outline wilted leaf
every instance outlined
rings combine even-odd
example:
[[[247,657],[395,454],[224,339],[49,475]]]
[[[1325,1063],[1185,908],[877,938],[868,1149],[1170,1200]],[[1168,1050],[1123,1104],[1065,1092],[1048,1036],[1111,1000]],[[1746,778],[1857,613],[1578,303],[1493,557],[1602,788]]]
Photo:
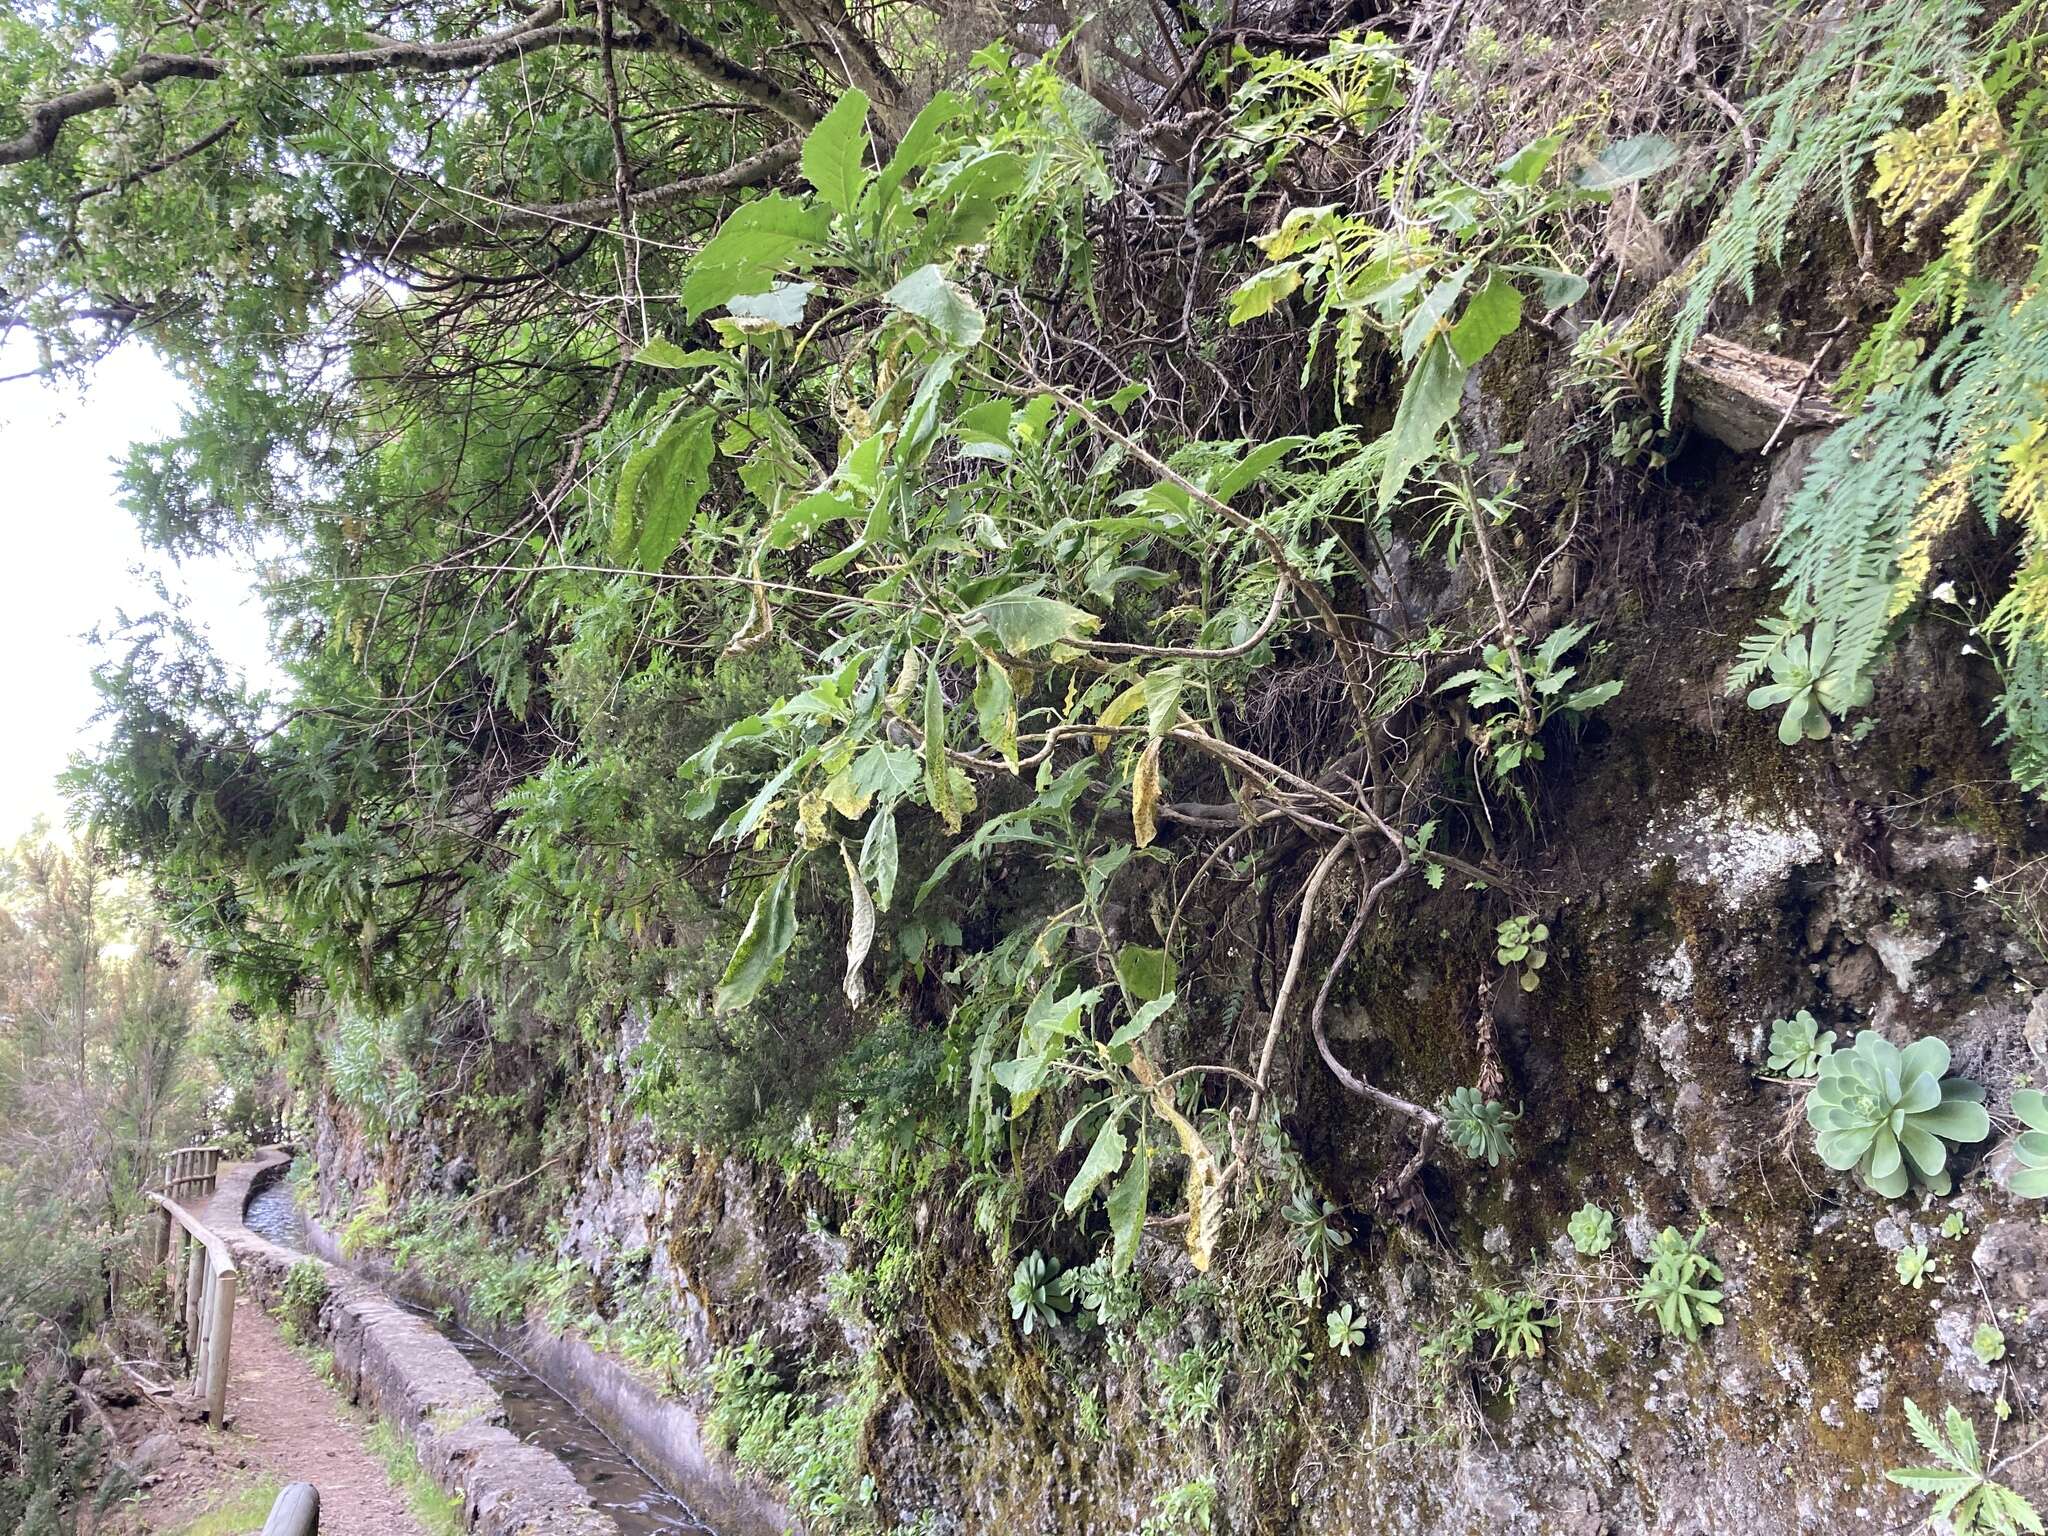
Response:
[[[853,858],[842,841],[839,845],[848,880],[853,907],[846,949],[847,961],[843,989],[850,1006],[859,1009],[865,1000],[865,984],[861,970],[876,933],[876,908]]]
[[[1134,842],[1142,850],[1155,840],[1157,809],[1161,794],[1160,773],[1160,741],[1155,739],[1149,741],[1137,764],[1132,783],[1132,814]]]

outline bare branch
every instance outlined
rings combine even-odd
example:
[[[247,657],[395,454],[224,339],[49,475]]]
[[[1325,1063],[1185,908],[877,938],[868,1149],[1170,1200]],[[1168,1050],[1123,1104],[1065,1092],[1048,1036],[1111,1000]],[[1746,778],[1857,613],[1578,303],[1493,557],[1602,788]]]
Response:
[[[458,217],[409,233],[388,246],[388,255],[403,259],[454,246],[476,244],[517,233],[555,228],[590,228],[609,225],[618,219],[619,205],[615,192],[571,202],[526,206],[492,204],[475,216]],[[717,172],[684,178],[632,192],[626,204],[634,212],[759,185],[770,180],[796,162],[800,145],[794,138],[774,144]]]

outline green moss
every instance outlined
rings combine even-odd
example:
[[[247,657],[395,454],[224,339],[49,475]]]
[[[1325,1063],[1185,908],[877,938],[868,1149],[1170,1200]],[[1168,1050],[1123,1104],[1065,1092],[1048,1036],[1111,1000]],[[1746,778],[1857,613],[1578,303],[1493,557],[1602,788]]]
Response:
[[[413,1443],[393,1424],[380,1421],[371,1431],[368,1448],[380,1459],[393,1485],[405,1495],[408,1507],[427,1536],[464,1536],[466,1528],[462,1501],[438,1488],[426,1470]]]
[[[166,1536],[243,1536],[263,1524],[282,1486],[276,1478],[268,1478],[221,1494],[206,1512],[166,1532]]]

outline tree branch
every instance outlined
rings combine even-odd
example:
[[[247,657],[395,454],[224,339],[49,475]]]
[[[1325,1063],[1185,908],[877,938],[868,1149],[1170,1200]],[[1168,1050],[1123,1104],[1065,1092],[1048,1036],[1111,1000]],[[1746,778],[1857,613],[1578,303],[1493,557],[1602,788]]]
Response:
[[[562,24],[562,0],[549,0],[515,26],[477,38],[445,43],[391,40],[370,48],[299,55],[277,61],[275,71],[284,79],[327,78],[388,71],[429,74],[485,69],[539,50],[563,46],[595,47],[602,41],[595,28]],[[22,108],[28,127],[12,139],[0,140],[0,166],[23,163],[49,156],[65,123],[112,107],[132,91],[172,79],[214,80],[229,72],[230,61],[208,54],[172,55],[145,53],[125,72]],[[669,19],[649,0],[638,0],[624,8],[645,35],[613,38],[614,48],[673,54],[702,78],[803,128],[814,124],[817,116],[806,104],[764,76],[722,54]]]
[[[615,192],[576,201],[541,205],[491,204],[476,216],[459,216],[401,236],[384,248],[383,255],[404,259],[453,246],[479,243],[513,234],[559,227],[591,229],[610,225],[619,217],[619,204]],[[797,161],[800,145],[793,137],[752,154],[719,171],[683,178],[633,192],[626,203],[633,212],[763,184]]]
[[[656,43],[658,50],[675,56],[709,84],[743,100],[771,112],[803,130],[811,128],[820,116],[805,102],[771,78],[723,54],[671,18],[657,0],[621,0],[617,7]]]

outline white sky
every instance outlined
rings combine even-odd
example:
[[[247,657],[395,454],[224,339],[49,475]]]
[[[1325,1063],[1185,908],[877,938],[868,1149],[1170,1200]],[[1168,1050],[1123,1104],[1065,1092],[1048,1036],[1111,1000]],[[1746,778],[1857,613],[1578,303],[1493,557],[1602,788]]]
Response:
[[[94,738],[87,728],[98,701],[89,676],[97,654],[82,637],[97,624],[112,622],[117,609],[146,613],[157,605],[145,570],[164,569],[171,589],[190,596],[189,616],[205,626],[228,665],[272,681],[262,607],[247,574],[225,560],[189,561],[177,567],[143,546],[132,516],[118,503],[117,465],[129,444],[175,431],[186,396],[181,385],[146,350],[125,347],[96,371],[85,393],[22,381],[0,384],[0,506],[9,507],[0,564],[0,810],[0,842],[13,840],[39,815],[61,822],[64,806],[53,782],[71,756]],[[31,364],[12,353],[0,359],[0,375]]]

